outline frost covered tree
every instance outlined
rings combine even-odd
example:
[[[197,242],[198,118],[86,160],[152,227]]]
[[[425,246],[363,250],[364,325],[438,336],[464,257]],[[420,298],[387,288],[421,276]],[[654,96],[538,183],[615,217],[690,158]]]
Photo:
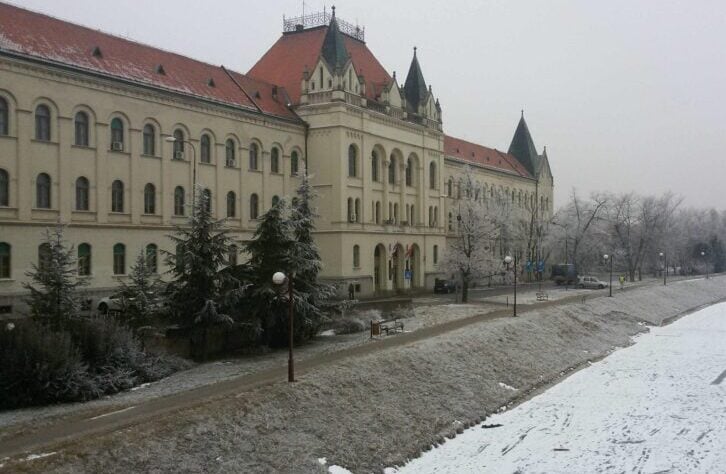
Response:
[[[317,196],[311,184],[307,170],[303,169],[300,179],[300,183],[296,192],[297,196],[292,203],[290,215],[290,223],[294,238],[292,248],[291,265],[295,270],[294,287],[299,294],[299,298],[295,305],[297,322],[295,330],[303,338],[308,339],[316,334],[324,317],[324,308],[329,306],[336,290],[333,285],[321,282],[318,277],[322,267],[322,263],[319,250],[313,239],[312,233],[315,229],[314,221],[318,216],[312,202]]]
[[[472,282],[479,278],[494,275],[501,266],[501,261],[496,251],[498,242],[501,246],[506,233],[507,212],[505,203],[501,200],[489,199],[471,199],[476,195],[470,173],[465,171],[466,179],[461,183],[464,199],[459,200],[459,205],[455,231],[456,237],[449,242],[442,264],[444,271],[448,273],[455,273],[460,277],[462,285],[462,302],[466,303],[468,299],[468,291]]]
[[[263,215],[251,240],[245,246],[249,259],[248,263],[250,284],[247,290],[247,301],[250,311],[260,322],[266,343],[270,345],[282,345],[286,342],[288,314],[284,295],[287,293],[272,282],[272,275],[280,270],[285,273],[294,272],[292,255],[294,246],[292,226],[287,217],[289,208],[285,199],[280,199]],[[299,291],[293,298],[298,299]]]
[[[170,237],[175,245],[176,253],[166,252],[166,261],[169,266],[172,279],[167,286],[167,304],[172,318],[187,326],[193,326],[197,320],[198,313],[204,309],[209,301],[219,304],[225,292],[232,291],[239,286],[231,272],[224,271],[234,242],[228,235],[223,220],[218,220],[213,217],[208,195],[198,188],[194,207],[187,225],[183,227],[177,227],[175,233]]]
[[[40,320],[47,321],[56,327],[60,327],[67,319],[77,316],[81,306],[81,297],[78,293],[78,289],[87,285],[86,281],[78,278],[78,271],[74,254],[74,247],[66,244],[63,237],[64,227],[60,224],[52,229],[46,229],[44,238],[39,250],[39,260],[38,265],[32,264],[32,270],[25,274],[30,277],[30,281],[23,283],[23,287],[30,291],[30,296],[26,301],[30,308],[32,316]]]
[[[128,281],[122,281],[119,292],[122,299],[124,317],[130,326],[137,328],[148,323],[150,318],[161,309],[162,297],[164,286],[160,280],[155,276],[143,249],[137,257],[129,275]]]

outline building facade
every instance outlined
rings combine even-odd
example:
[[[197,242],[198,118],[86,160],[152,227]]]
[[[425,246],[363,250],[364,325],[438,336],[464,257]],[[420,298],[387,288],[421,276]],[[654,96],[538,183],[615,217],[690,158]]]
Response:
[[[324,278],[353,282],[361,294],[397,292],[432,285],[450,237],[462,173],[471,173],[481,188],[481,199],[511,197],[512,204],[535,210],[541,219],[551,213],[553,182],[546,153],[538,154],[522,116],[508,153],[454,138],[444,133],[441,106],[426,83],[415,51],[404,85],[384,69],[365,45],[363,32],[326,12],[285,21],[283,35],[245,75],[5,4],[0,4],[0,308],[8,314],[20,295],[27,272],[39,261],[44,228],[60,223],[67,225],[66,238],[78,251],[79,272],[99,294],[113,291],[141,251],[154,262],[160,275],[166,271],[161,252],[170,250],[172,226],[185,224],[195,184],[209,194],[214,215],[225,218],[233,236],[241,242],[251,237],[259,218],[276,198],[292,195],[306,166],[319,195],[316,239],[322,253]]]

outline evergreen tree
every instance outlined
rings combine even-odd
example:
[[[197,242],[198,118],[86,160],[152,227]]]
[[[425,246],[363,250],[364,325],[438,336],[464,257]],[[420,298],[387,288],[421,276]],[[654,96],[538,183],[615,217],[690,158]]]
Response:
[[[87,281],[77,278],[77,269],[73,246],[69,247],[63,239],[64,227],[59,224],[52,230],[46,228],[44,240],[40,248],[38,265],[32,264],[32,271],[25,273],[32,281],[23,283],[23,287],[31,292],[26,302],[30,307],[32,316],[38,319],[47,320],[55,327],[60,327],[69,319],[78,315],[81,305],[81,298],[77,290],[82,287],[87,285]]]
[[[195,189],[196,201],[187,227],[177,227],[174,235],[169,236],[176,245],[176,253],[166,252],[166,261],[170,268],[173,279],[167,286],[168,308],[173,318],[184,325],[190,326],[194,325],[198,313],[204,309],[209,301],[219,304],[225,290],[238,287],[235,277],[229,271],[223,271],[227,264],[233,241],[228,235],[223,220],[215,220],[211,213],[211,207],[208,195],[199,189]]]
[[[137,257],[135,264],[131,268],[128,282],[121,282],[120,294],[123,302],[124,316],[130,326],[137,328],[148,323],[153,314],[159,311],[162,299],[163,285],[154,275],[143,249]]]
[[[279,199],[268,212],[263,215],[252,239],[246,245],[246,251],[250,258],[248,264],[251,284],[247,293],[250,310],[255,317],[260,321],[266,343],[272,345],[284,345],[287,340],[288,311],[286,301],[284,297],[286,288],[280,288],[272,282],[272,275],[280,270],[286,274],[295,270],[291,265],[291,257],[293,245],[292,234],[286,215],[289,210],[285,199]]]
[[[318,216],[312,202],[316,197],[315,191],[311,184],[307,170],[303,169],[300,185],[297,190],[297,198],[293,200],[290,219],[294,237],[292,264],[296,269],[294,281],[294,286],[301,296],[296,308],[296,316],[298,323],[295,329],[300,338],[309,339],[316,334],[324,317],[323,308],[329,305],[335,293],[335,287],[330,284],[322,283],[317,279],[322,267],[319,250],[313,239],[312,233],[315,229],[314,221]]]

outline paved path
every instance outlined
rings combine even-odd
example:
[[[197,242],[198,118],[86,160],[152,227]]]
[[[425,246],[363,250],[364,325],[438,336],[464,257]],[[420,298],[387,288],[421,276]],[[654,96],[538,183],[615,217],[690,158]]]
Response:
[[[389,469],[388,473],[455,473],[522,472],[591,473],[614,472],[651,473],[705,473],[726,472],[726,387],[721,383],[726,376],[726,302],[700,310],[665,327],[657,328],[638,338],[635,345],[621,350],[577,373],[538,396],[507,412],[495,415],[399,470]]]

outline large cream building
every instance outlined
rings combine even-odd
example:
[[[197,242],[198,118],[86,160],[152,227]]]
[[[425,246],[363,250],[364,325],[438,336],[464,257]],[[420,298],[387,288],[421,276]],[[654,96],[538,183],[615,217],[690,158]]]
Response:
[[[443,133],[442,109],[423,76],[415,51],[405,82],[388,73],[368,49],[362,31],[326,12],[285,21],[283,34],[246,75],[5,4],[0,4],[0,314],[13,311],[28,271],[38,260],[43,230],[59,221],[67,225],[66,238],[78,251],[80,273],[100,295],[116,287],[141,251],[155,257],[160,275],[166,270],[160,250],[169,250],[172,226],[186,222],[194,182],[207,190],[215,215],[226,218],[233,235],[242,242],[253,234],[257,219],[279,197],[292,195],[298,183],[298,172],[307,166],[319,195],[316,239],[322,251],[325,278],[354,282],[364,295],[431,286],[446,248],[446,240],[454,236],[458,183],[467,169],[481,190],[480,199],[503,198],[544,218],[551,213],[553,182],[546,154],[537,152],[522,116],[508,153],[458,139]]]

